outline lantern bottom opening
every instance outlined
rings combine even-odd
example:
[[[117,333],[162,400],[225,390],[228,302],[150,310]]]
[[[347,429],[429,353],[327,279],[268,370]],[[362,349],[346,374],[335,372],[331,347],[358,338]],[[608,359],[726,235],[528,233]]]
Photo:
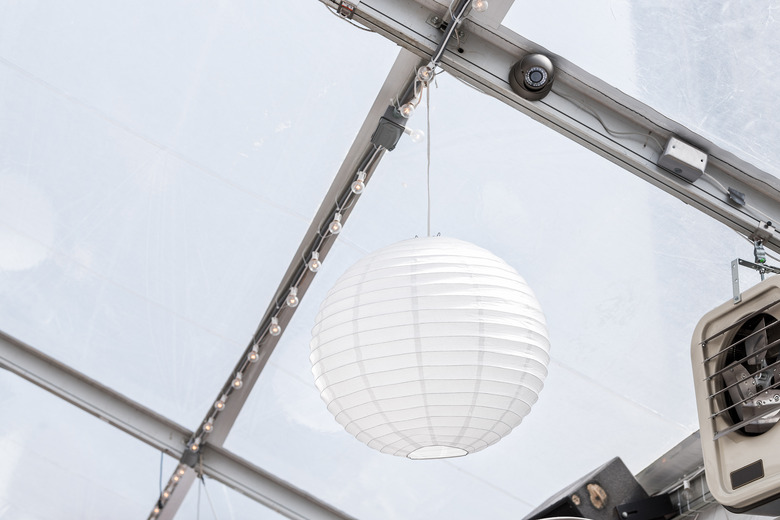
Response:
[[[466,450],[459,448],[447,446],[432,445],[419,448],[413,451],[406,456],[409,458],[415,460],[449,458],[465,456],[469,453]]]

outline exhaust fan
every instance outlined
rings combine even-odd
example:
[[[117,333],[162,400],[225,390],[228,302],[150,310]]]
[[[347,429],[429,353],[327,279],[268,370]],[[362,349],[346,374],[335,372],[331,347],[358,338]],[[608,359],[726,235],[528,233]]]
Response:
[[[780,418],[780,276],[773,276],[743,293],[740,303],[729,302],[711,311],[701,319],[695,330],[691,352],[696,396],[707,482],[713,497],[731,512],[775,516],[780,514],[780,426],[776,426]]]

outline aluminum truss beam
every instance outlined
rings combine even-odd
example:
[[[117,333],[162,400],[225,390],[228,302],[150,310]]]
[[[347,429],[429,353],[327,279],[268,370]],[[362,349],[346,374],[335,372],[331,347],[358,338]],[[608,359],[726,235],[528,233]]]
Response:
[[[446,71],[580,144],[747,236],[763,238],[767,247],[780,252],[780,235],[771,223],[780,223],[780,181],[717,146],[710,141],[621,92],[564,59],[487,18],[485,13],[471,13],[462,27],[464,34],[460,48],[452,47],[445,53],[441,66]],[[353,19],[421,57],[430,55],[437,43],[440,30],[428,23],[434,16],[447,20],[447,3],[433,0],[362,0],[354,9]],[[542,53],[551,58],[556,68],[556,78],[551,93],[541,101],[526,101],[513,92],[508,81],[511,67],[526,53]],[[691,183],[658,166],[661,149],[673,135],[708,154],[706,175]],[[728,187],[744,193],[746,204],[741,206],[727,195]],[[340,2],[332,0],[319,0],[335,8]]]
[[[186,443],[192,432],[135,402],[12,337],[0,331],[0,367],[16,374],[158,450],[178,459],[186,449]],[[202,473],[248,496],[291,519],[330,520],[353,520],[351,517],[241,458],[223,449],[206,445],[202,451]],[[188,471],[180,481],[192,483],[195,479],[195,471]],[[178,499],[183,500],[185,494],[181,493]]]
[[[342,222],[346,222],[360,197],[343,209],[336,205],[344,193],[348,192],[358,170],[365,170],[367,183],[385,151],[377,151],[372,142],[372,136],[391,99],[397,98],[408,90],[414,79],[415,72],[422,63],[417,56],[402,49],[344,160],[332,184],[294,256],[249,344],[216,397],[230,394],[230,399],[222,412],[215,416],[210,405],[205,418],[213,417],[213,430],[205,437],[200,452],[206,461],[213,460],[212,452],[222,453],[220,448],[232,428],[252,389],[281,337],[265,335],[271,316],[276,316],[284,331],[296,310],[283,304],[291,286],[296,286],[298,297],[302,300],[315,275],[306,268],[306,260],[315,248],[323,262],[337,237],[324,231],[336,212],[342,213]],[[172,520],[194,481],[195,471],[190,468],[191,464],[184,464],[184,473],[178,481],[175,472],[167,482],[171,489],[168,499],[158,501],[148,518],[156,520]],[[290,518],[322,518],[317,516],[302,517],[284,507],[284,501],[277,502],[262,499],[262,494],[256,496],[251,487],[233,481],[229,473],[215,469],[229,485]],[[244,366],[241,391],[230,392],[234,374]],[[258,362],[246,364],[247,355],[255,343],[260,345]],[[202,424],[185,442],[204,433]],[[192,461],[195,454],[185,453],[182,461]],[[230,464],[217,464],[216,468],[231,468]],[[207,475],[208,466],[204,464],[204,471]]]

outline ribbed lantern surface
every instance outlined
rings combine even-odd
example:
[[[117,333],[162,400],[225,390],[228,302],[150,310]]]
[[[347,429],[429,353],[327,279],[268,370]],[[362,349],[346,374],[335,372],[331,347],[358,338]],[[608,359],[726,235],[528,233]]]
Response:
[[[316,385],[334,418],[359,440],[384,453],[416,459],[455,457],[478,451],[497,442],[522,421],[536,401],[547,373],[549,345],[544,317],[532,291],[512,267],[489,252],[470,243],[450,238],[433,237],[407,240],[374,252],[356,263],[336,282],[319,309],[311,343],[311,358]]]

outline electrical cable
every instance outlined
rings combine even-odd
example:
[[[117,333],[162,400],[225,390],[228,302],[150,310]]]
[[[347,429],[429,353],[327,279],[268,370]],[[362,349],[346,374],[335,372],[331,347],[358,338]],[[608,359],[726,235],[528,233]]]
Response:
[[[219,520],[219,518],[217,514],[210,496],[208,489],[205,484],[205,479],[201,474],[201,480],[203,488],[212,511],[213,517],[214,515],[215,520]]]
[[[201,493],[201,486],[199,482],[198,489],[197,499],[196,514],[196,520],[200,520],[200,513]]]
[[[163,453],[161,450],[160,455],[160,496],[162,496],[162,467],[163,457]]]
[[[720,189],[722,193],[728,197],[730,197],[729,191],[723,184],[718,181],[708,173],[704,172],[702,177],[712,185]],[[753,217],[758,219],[760,221],[770,222],[772,218],[757,208],[749,204],[745,203],[744,207],[750,210],[754,213]],[[763,219],[758,217],[764,217]]]
[[[426,119],[427,141],[427,236],[431,237],[431,200],[430,177],[431,153],[431,142],[430,119],[430,86],[426,90]]]
[[[328,11],[335,16],[361,30],[368,32],[375,32],[368,28],[363,27],[357,24],[352,20],[342,16],[336,11],[332,10],[327,4],[323,4]]]
[[[626,136],[638,136],[652,139],[658,147],[661,152],[666,148],[651,134],[653,133],[646,134],[638,132],[627,132],[617,131],[609,128],[598,113],[591,108],[585,105],[583,101],[564,95],[556,90],[556,94],[593,116],[601,125],[606,132],[614,137],[618,138]]]

